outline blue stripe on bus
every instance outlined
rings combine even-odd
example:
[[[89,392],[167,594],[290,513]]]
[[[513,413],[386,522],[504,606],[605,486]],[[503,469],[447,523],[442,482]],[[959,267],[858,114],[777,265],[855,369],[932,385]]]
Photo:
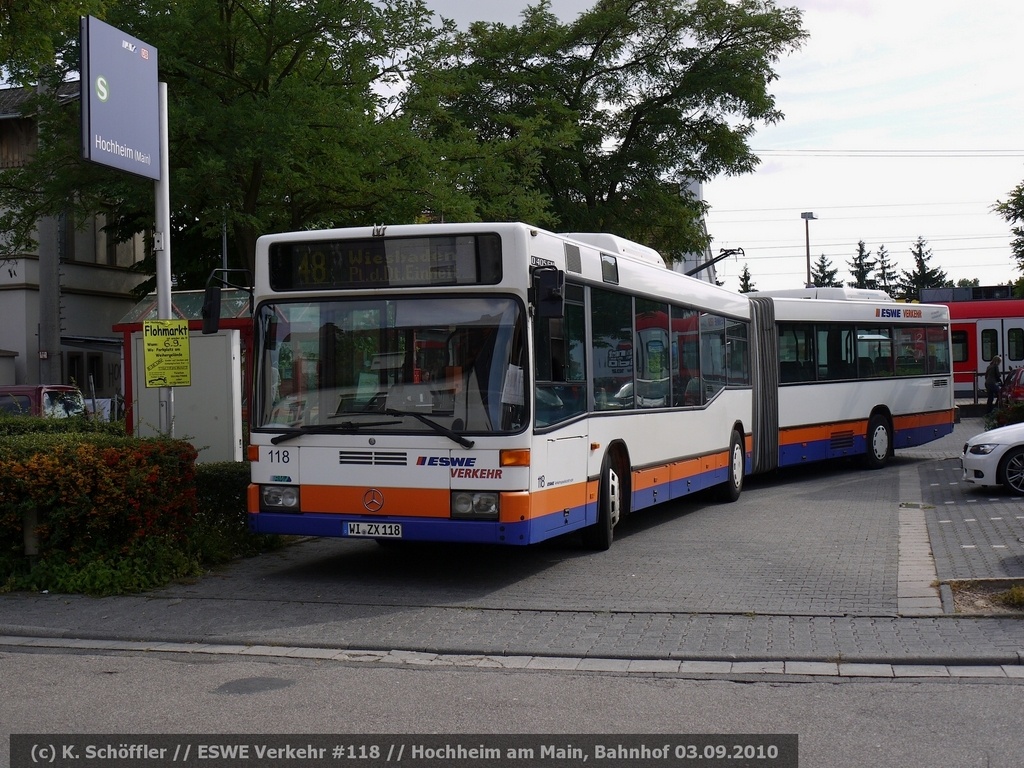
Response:
[[[864,435],[851,435],[848,443],[840,446],[834,444],[831,438],[789,444],[779,446],[779,466],[782,467],[858,455],[866,454],[866,440]]]
[[[632,495],[632,511],[636,511],[675,499],[724,483],[728,482],[729,471],[728,467],[721,467],[687,477],[654,485],[640,490],[635,490]],[[752,475],[753,465],[752,456],[748,453],[745,459],[745,475]]]
[[[502,522],[453,520],[446,518],[400,517],[357,517],[346,515],[310,513],[297,514],[264,512],[249,514],[249,529],[255,533],[328,537],[344,537],[344,524],[348,522],[379,523],[399,523],[402,527],[402,540],[477,543],[490,543],[510,545],[527,545],[577,530],[596,521],[597,509],[596,504],[589,504],[566,516],[562,511],[525,521],[512,523]]]
[[[930,442],[952,433],[955,425],[950,422],[933,425],[925,425],[909,428],[895,430],[894,445],[897,449],[922,445]]]
[[[825,460],[867,454],[867,436],[858,434],[849,436],[849,442],[844,444],[834,443],[832,435],[820,440],[812,440],[798,443],[782,444],[779,448],[779,466],[783,467]],[[916,426],[902,429],[896,429],[892,438],[894,448],[899,449],[926,444],[951,433],[953,429],[953,423],[942,423]]]

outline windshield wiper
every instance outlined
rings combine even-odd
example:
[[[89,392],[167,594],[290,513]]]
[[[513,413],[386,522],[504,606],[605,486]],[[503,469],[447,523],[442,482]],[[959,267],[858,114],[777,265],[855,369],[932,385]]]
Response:
[[[271,438],[271,444],[278,444],[306,434],[327,434],[334,433],[355,432],[367,427],[390,426],[400,424],[400,421],[351,422],[347,421],[333,424],[319,424],[296,428],[291,428],[286,432]]]
[[[456,432],[450,429],[421,413],[415,411],[386,408],[380,411],[386,415],[395,416],[410,416],[418,420],[428,426],[436,432],[445,436],[464,447],[468,449],[473,447],[475,442]]]
[[[271,443],[276,445],[306,434],[322,434],[356,432],[370,427],[393,426],[402,423],[398,421],[378,421],[358,422],[346,421],[333,424],[319,424],[296,428],[291,428],[286,432],[271,438]],[[466,448],[472,448],[476,443],[419,412],[387,408],[377,412],[386,415],[399,417],[410,416],[422,422],[436,432],[445,436]]]

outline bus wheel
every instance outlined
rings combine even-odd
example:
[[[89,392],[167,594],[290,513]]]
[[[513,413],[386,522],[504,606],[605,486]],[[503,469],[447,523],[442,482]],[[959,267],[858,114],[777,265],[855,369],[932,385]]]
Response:
[[[892,438],[890,426],[886,418],[879,414],[873,414],[869,420],[867,434],[866,466],[871,469],[879,469],[885,466],[892,452]]]
[[[731,436],[730,443],[728,465],[728,477],[726,483],[719,487],[719,499],[724,502],[733,502],[739,499],[743,488],[745,463],[742,437],[739,432],[733,431]]]
[[[603,464],[598,496],[598,517],[596,523],[584,529],[582,533],[584,545],[589,549],[600,551],[604,551],[610,548],[613,538],[613,529],[618,522],[622,506],[622,490],[618,475],[613,467],[610,457],[606,457]]]

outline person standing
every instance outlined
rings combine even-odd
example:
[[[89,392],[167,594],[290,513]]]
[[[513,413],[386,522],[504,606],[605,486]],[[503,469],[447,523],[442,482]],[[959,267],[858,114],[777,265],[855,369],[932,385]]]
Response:
[[[1000,388],[1000,381],[1001,377],[1000,368],[1001,359],[999,355],[995,355],[991,360],[985,372],[985,384],[987,392],[987,412],[991,412]]]

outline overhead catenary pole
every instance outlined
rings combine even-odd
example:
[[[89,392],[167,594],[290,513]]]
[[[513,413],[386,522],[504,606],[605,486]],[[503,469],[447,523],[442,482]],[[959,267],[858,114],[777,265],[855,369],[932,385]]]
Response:
[[[160,81],[159,89],[160,175],[155,184],[156,229],[154,233],[154,249],[156,260],[157,306],[159,320],[172,320],[170,224],[168,136],[167,103],[167,84]],[[167,386],[159,388],[159,426],[161,433],[168,437],[174,437],[173,388]]]

